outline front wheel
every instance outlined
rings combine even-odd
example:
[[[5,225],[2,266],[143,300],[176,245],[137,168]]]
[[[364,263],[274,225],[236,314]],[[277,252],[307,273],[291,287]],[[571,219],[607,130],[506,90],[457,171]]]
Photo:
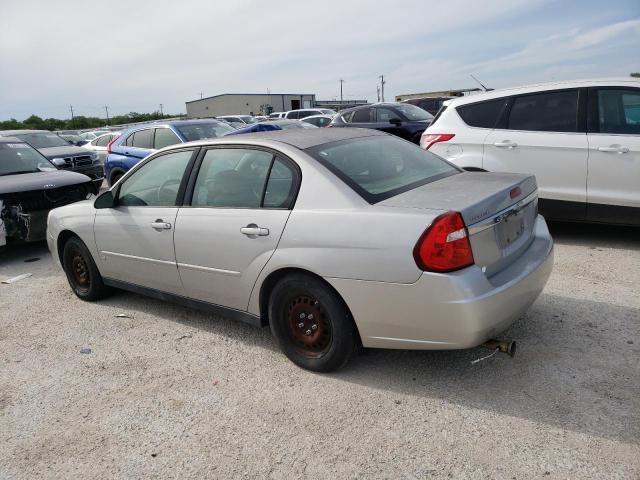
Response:
[[[345,365],[357,350],[359,339],[355,325],[344,303],[331,288],[319,279],[306,275],[296,274],[286,277],[277,284],[271,295],[269,305],[269,319],[272,332],[279,342],[281,348],[287,357],[300,367],[317,372],[327,372],[335,370]]]
[[[90,253],[84,243],[77,237],[72,237],[66,243],[63,250],[63,266],[69,283],[76,296],[85,301],[94,301],[99,300],[108,295],[109,291],[108,287],[104,285],[102,278],[96,266]]]

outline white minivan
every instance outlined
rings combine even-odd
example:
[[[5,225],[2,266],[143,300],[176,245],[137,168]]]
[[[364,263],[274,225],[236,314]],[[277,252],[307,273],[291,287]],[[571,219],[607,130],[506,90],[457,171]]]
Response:
[[[452,100],[440,110],[431,125],[422,135],[421,146],[467,170],[532,173],[537,177],[541,213],[551,219],[640,225],[640,81],[630,78],[619,79],[568,81],[493,91]]]

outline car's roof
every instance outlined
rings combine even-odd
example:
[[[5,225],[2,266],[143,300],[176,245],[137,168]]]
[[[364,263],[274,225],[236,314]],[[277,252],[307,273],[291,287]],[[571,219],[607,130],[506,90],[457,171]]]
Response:
[[[388,136],[389,134],[377,130],[354,128],[317,128],[309,129],[299,128],[301,129],[277,130],[266,132],[258,132],[211,139],[207,139],[191,142],[187,145],[206,145],[220,143],[242,143],[255,144],[256,140],[264,140],[286,144],[302,150],[329,143],[345,140],[375,136]],[[184,144],[179,146],[182,147],[187,146]]]
[[[312,118],[329,118],[331,119],[335,116],[332,114],[324,114],[324,113],[322,114],[312,115],[300,120],[306,120]]]
[[[0,143],[25,143],[23,140],[15,137],[7,136],[0,136]]]
[[[16,135],[27,134],[44,133],[49,134],[53,133],[53,132],[46,130],[3,130],[5,131],[0,131],[0,136],[12,136]]]
[[[530,93],[534,93],[539,91],[575,88],[582,88],[592,86],[631,86],[640,87],[640,80],[630,77],[619,77],[617,78],[597,78],[548,82],[508,88],[494,90],[462,97],[458,97],[452,100],[449,106],[456,106],[509,96]]]

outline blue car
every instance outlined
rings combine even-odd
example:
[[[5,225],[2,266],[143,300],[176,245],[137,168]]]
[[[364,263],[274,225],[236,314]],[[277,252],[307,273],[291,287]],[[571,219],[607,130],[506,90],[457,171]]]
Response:
[[[296,120],[277,120],[275,121],[264,121],[255,123],[243,128],[240,128],[229,133],[229,135],[235,135],[247,133],[266,132],[270,131],[283,130],[302,128],[308,129],[311,128],[318,128],[317,126],[304,122]]]
[[[164,122],[155,122],[135,126],[125,131],[114,141],[109,144],[107,156],[104,165],[105,176],[110,186],[117,182],[126,172],[145,157],[157,150],[171,145],[209,138],[221,137],[236,131],[226,123],[211,119],[200,119],[198,120],[180,120]]]

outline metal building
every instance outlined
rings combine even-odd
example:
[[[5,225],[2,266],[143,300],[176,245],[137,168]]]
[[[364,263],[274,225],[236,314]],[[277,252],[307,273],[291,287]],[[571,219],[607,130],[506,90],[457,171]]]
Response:
[[[266,115],[273,112],[286,111],[304,108],[311,108],[315,106],[315,94],[294,94],[288,93],[281,94],[272,93],[268,94],[223,94],[190,101],[186,101],[187,118],[202,118],[229,115]]]

